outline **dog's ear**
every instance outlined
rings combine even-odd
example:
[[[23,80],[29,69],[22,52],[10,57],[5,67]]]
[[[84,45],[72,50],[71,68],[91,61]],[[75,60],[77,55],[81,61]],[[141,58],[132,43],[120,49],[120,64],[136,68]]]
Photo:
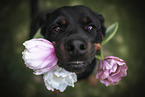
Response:
[[[101,43],[103,39],[104,35],[105,37],[106,27],[104,25],[104,21],[105,21],[103,16],[100,14],[96,13],[97,18],[99,19],[100,25],[99,29],[98,30],[99,34],[97,35],[96,40],[97,43]]]
[[[48,13],[43,15],[42,14],[39,24],[41,29],[41,33],[45,38],[46,34],[46,30],[47,20],[50,15],[50,13]]]
[[[98,17],[101,23],[101,27],[103,38],[105,36],[106,28],[104,25],[105,19],[104,21],[104,17],[100,14],[98,14]]]
[[[47,15],[42,15],[40,18],[39,24],[41,28],[42,27],[43,27],[46,21]]]
[[[44,37],[46,32],[45,30],[45,26],[44,26],[46,22],[46,15],[42,15],[40,19],[39,24],[41,29],[41,33]]]

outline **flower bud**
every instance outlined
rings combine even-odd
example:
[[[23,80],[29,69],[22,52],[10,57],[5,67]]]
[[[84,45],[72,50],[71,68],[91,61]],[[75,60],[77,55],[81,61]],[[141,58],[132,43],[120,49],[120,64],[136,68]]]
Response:
[[[103,61],[102,59],[100,62],[99,69],[96,75],[97,80],[99,78],[100,78],[100,82],[106,85],[107,86],[111,85],[109,84],[117,85],[121,79],[121,77],[123,77],[127,76],[127,72],[126,72],[128,68],[125,62],[123,62],[125,61],[117,57],[111,56],[107,56],[109,57],[105,57]]]
[[[62,93],[66,88],[67,86],[71,86],[74,87],[74,84],[77,80],[77,75],[75,73],[69,72],[64,69],[60,67],[56,66],[54,69],[43,75],[45,76],[43,76],[45,84],[48,90],[50,90],[54,91],[54,89],[60,90]]]
[[[22,52],[23,58],[27,67],[34,70],[34,74],[37,75],[43,74],[49,71],[55,67],[58,61],[57,56],[56,58],[54,47],[52,43],[45,39],[44,39],[38,38],[40,39],[33,39],[29,40],[22,44],[26,47],[25,48],[24,52]]]

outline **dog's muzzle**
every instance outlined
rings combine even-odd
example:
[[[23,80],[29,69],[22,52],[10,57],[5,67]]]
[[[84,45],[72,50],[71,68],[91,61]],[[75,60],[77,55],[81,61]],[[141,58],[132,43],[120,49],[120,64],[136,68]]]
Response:
[[[57,42],[56,43],[55,47],[55,51],[59,61],[58,65],[61,67],[62,67],[69,71],[74,72],[79,72],[85,70],[86,67],[87,69],[87,67],[92,61],[93,60],[94,60],[96,52],[93,43],[89,42],[84,39],[70,39],[66,40],[61,40]]]

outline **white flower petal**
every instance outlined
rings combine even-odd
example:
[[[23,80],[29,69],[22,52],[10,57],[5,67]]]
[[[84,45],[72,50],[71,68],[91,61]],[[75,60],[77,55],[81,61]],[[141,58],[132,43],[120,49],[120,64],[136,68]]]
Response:
[[[56,66],[53,70],[50,71],[45,74],[43,75],[45,76],[43,76],[46,87],[49,87],[49,90],[51,85],[51,88],[54,88],[50,90],[52,90],[56,89],[61,91],[62,92],[67,88],[65,87],[70,86],[74,87],[74,83],[77,81],[77,77],[75,73],[69,72],[64,69],[60,67]],[[50,73],[53,77],[49,77]]]
[[[110,73],[114,73],[117,69],[117,64],[114,64],[111,70],[110,69]]]
[[[52,43],[44,39],[38,38],[40,39],[33,39],[29,40],[22,44],[28,49],[39,46],[43,46],[49,48],[53,48],[53,47]]]
[[[110,65],[109,62],[105,60],[103,63],[105,65],[103,66],[105,71],[105,68],[107,70],[111,69],[113,67],[111,63]]]
[[[125,65],[127,63],[118,61],[117,64],[120,66]]]
[[[64,92],[65,88],[66,90],[67,85],[63,83],[62,85],[61,83],[58,89],[62,92]]]

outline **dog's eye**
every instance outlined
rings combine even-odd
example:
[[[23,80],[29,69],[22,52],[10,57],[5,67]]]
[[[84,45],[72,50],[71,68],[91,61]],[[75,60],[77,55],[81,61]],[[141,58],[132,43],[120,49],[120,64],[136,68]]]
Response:
[[[57,26],[53,28],[56,32],[60,31],[62,29],[58,26]]]
[[[89,30],[94,30],[94,26],[91,25],[86,28]]]

